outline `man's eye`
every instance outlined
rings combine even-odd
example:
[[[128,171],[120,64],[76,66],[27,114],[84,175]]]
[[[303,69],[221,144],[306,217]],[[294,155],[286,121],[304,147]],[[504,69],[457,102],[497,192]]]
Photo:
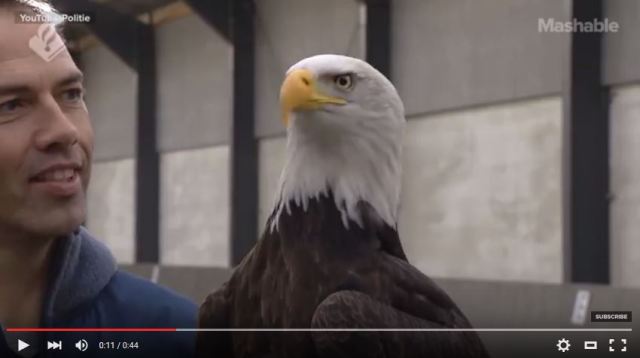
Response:
[[[1,103],[0,104],[0,114],[10,114],[14,112],[25,105],[24,104],[20,99],[14,99],[12,100]]]
[[[83,99],[83,90],[79,88],[73,88],[63,92],[63,100],[67,102],[75,102],[79,101]]]

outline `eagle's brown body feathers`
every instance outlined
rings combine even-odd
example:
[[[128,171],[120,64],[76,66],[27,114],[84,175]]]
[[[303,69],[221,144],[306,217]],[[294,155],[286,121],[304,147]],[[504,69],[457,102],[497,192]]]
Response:
[[[361,205],[364,219],[364,229],[352,221],[346,229],[330,193],[310,200],[307,210],[290,202],[292,212],[280,215],[277,229],[270,231],[270,218],[264,235],[236,269],[231,279],[219,290],[208,297],[200,310],[200,327],[215,328],[405,328],[470,327],[469,322],[448,296],[427,277],[407,262],[395,229],[379,221],[365,203]],[[198,349],[201,357],[303,357],[307,358],[322,357],[487,357],[486,351],[474,332],[208,332],[198,336]]]

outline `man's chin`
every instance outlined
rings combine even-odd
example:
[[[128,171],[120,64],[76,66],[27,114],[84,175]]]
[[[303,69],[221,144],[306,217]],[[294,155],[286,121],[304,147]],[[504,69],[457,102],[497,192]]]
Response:
[[[30,231],[34,235],[39,237],[48,238],[67,236],[76,230],[84,223],[86,216],[83,208],[78,210],[55,210],[39,217],[37,221],[32,221],[28,226],[27,231]]]

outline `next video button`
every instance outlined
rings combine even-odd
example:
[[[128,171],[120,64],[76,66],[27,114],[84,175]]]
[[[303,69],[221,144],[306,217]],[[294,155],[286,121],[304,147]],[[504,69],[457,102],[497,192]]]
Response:
[[[591,311],[591,322],[632,322],[632,311]]]

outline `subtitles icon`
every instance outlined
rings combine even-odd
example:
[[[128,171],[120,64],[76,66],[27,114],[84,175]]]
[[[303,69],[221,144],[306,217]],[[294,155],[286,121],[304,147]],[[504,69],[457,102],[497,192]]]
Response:
[[[37,34],[30,39],[29,46],[34,52],[47,62],[52,60],[66,48],[63,41],[52,24],[46,23],[40,26],[37,31]]]
[[[76,342],[75,346],[78,350],[83,352],[87,350],[88,348],[88,344],[86,340],[83,339]]]
[[[598,342],[596,341],[584,341],[584,350],[597,350]]]
[[[47,350],[62,350],[62,341],[58,341],[50,342],[52,341],[47,341]]]

